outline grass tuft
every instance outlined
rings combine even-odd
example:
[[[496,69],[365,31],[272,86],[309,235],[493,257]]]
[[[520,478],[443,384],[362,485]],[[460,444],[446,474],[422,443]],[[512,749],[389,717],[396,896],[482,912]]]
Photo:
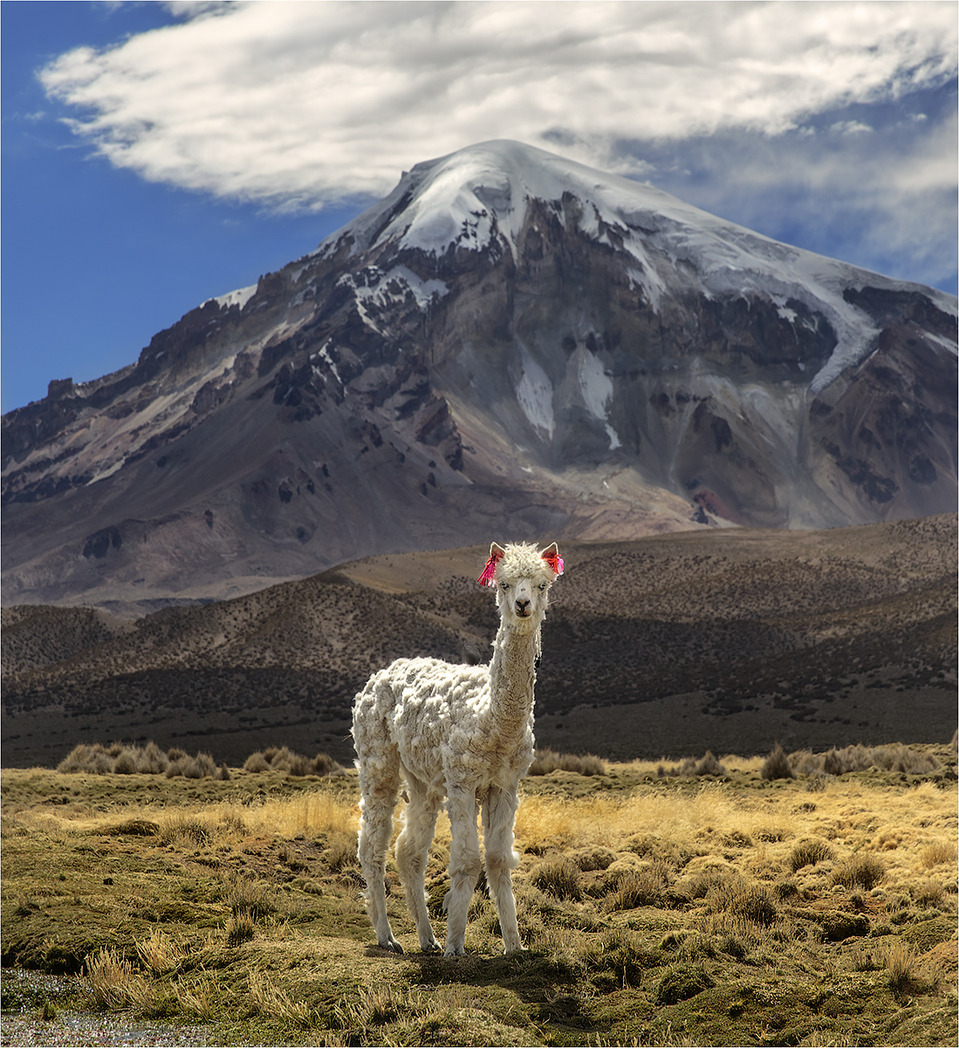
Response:
[[[885,878],[886,869],[885,865],[879,857],[866,853],[859,853],[854,855],[841,864],[831,875],[831,883],[850,888],[858,888],[869,891]]]
[[[817,865],[822,862],[835,860],[835,853],[832,847],[824,840],[820,839],[802,840],[793,848],[788,857],[787,862],[790,869],[795,872],[804,867]]]
[[[546,861],[538,865],[533,871],[530,878],[532,884],[537,888],[558,899],[577,901],[581,900],[583,895],[581,871],[578,866],[565,857]]]
[[[535,776],[548,775],[557,770],[587,776],[597,776],[606,774],[606,765],[599,757],[590,754],[582,755],[563,754],[547,749],[537,750],[528,774]]]
[[[749,882],[740,875],[724,879],[709,889],[706,896],[706,904],[709,912],[747,921],[764,926],[770,925],[777,919],[778,905],[774,895],[765,885]]]
[[[112,949],[102,949],[88,958],[85,965],[85,979],[97,1006],[106,1010],[115,1009],[132,1009],[141,1013],[148,1011],[152,1003],[152,993],[145,979],[135,971],[132,964]]]

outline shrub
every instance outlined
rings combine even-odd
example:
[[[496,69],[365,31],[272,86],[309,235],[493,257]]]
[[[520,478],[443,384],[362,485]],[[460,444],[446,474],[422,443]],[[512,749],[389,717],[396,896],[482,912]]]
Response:
[[[917,906],[928,909],[942,909],[946,902],[946,894],[943,884],[930,878],[910,887],[910,892]]]
[[[341,773],[343,769],[340,764],[326,753],[320,752],[313,759],[311,769],[311,774],[322,776],[330,776]]]
[[[355,836],[337,835],[331,839],[328,847],[323,854],[323,858],[330,870],[335,873],[341,873],[349,867],[358,865],[357,844]]]
[[[182,962],[183,956],[179,948],[160,929],[154,929],[149,937],[136,943],[136,951],[142,965],[153,975],[170,973],[176,971]]]
[[[630,986],[638,988],[641,982],[644,964],[649,958],[638,935],[625,929],[613,929],[602,934],[591,943],[586,952],[585,963],[594,983],[601,990],[612,991]]]
[[[238,918],[243,914],[247,914],[252,921],[258,920],[271,915],[276,911],[276,903],[266,887],[262,883],[254,881],[244,877],[236,877],[228,886],[226,900],[229,905],[234,918]]]
[[[918,993],[930,992],[935,989],[941,978],[941,971],[933,971],[931,977],[927,977],[920,967],[920,960],[913,948],[907,943],[899,940],[888,948],[885,958],[886,980],[889,987],[897,997]]]
[[[876,748],[873,752],[873,763],[885,770],[914,775],[922,775],[929,774],[938,770],[940,766],[935,757],[930,754],[916,751],[901,743],[897,743]]]
[[[808,775],[819,772],[826,775],[835,776],[864,771],[874,768],[914,775],[926,775],[939,771],[940,765],[934,755],[914,750],[900,742],[871,748],[857,744],[839,749],[833,748],[823,754],[813,755],[805,751],[792,757],[791,762],[795,770]]]
[[[78,744],[64,760],[57,767],[57,772],[68,773],[107,774],[113,770],[114,757],[99,743],[93,744]]]
[[[61,773],[75,773],[82,770],[86,764],[87,756],[90,747],[82,743],[75,746],[71,752],[57,765],[56,770]]]
[[[548,749],[538,750],[529,770],[529,775],[547,775],[557,770],[575,773],[587,776],[602,775],[606,774],[606,765],[599,757],[590,754],[584,755],[576,755],[556,753]]]
[[[251,1003],[257,1013],[267,1018],[297,1026],[307,1026],[310,1020],[310,1007],[306,1002],[298,998],[294,998],[275,986],[264,972],[253,970],[249,972],[249,987]]]
[[[726,775],[726,770],[724,766],[714,755],[711,750],[707,750],[705,754],[696,766],[694,774],[697,776],[715,776],[720,777]]]
[[[138,770],[138,764],[137,753],[131,749],[125,749],[114,758],[112,771],[116,774],[135,774]]]
[[[121,1009],[131,1006],[142,1011],[149,1007],[151,992],[145,979],[134,971],[133,965],[116,952],[106,949],[98,952],[87,958],[85,965],[85,977],[97,1006],[106,1009]]]
[[[169,763],[165,773],[167,777],[182,776],[186,778],[195,779],[208,777],[213,778],[221,778],[220,771],[211,754],[204,752],[199,752],[194,758],[185,755],[174,760]]]
[[[829,843],[821,839],[813,839],[799,842],[793,849],[787,861],[790,869],[794,872],[805,866],[811,866],[826,861],[830,861],[835,858],[835,854]]]
[[[958,856],[955,848],[943,841],[936,841],[924,848],[920,855],[920,864],[927,869],[943,863],[954,861]]]
[[[180,815],[170,819],[165,825],[160,827],[160,837],[163,844],[172,844],[184,840],[196,845],[206,845],[211,840],[212,834],[208,827],[197,818],[185,815]]]
[[[219,769],[212,755],[206,752],[198,752],[194,761],[194,765],[192,769],[193,774],[187,777],[199,778],[210,777],[215,779],[218,775]]]
[[[151,739],[139,754],[138,761],[138,769],[141,773],[152,774],[164,774],[169,763],[169,759]]]
[[[595,846],[579,849],[569,855],[570,860],[575,863],[580,870],[584,872],[606,870],[616,859],[616,853],[610,849],[602,846]]]
[[[253,914],[247,910],[243,910],[231,917],[226,929],[227,944],[231,946],[237,946],[254,938],[255,932],[255,920]]]
[[[885,866],[881,859],[874,855],[866,854],[856,854],[844,862],[832,875],[832,882],[848,888],[860,888],[864,890],[870,890],[885,877]]]
[[[788,757],[782,747],[777,743],[774,748],[766,758],[761,769],[761,776],[763,780],[790,779],[794,777],[794,773],[790,765]]]
[[[292,751],[287,746],[279,747],[268,747],[264,750],[250,755],[244,764],[244,770],[253,773],[276,771],[297,777],[304,777],[310,775],[331,775],[340,773],[343,769],[335,760],[325,753],[318,753],[311,759]]]
[[[243,766],[244,770],[251,773],[262,773],[270,770],[270,763],[262,752],[257,752],[250,755],[246,760]]]

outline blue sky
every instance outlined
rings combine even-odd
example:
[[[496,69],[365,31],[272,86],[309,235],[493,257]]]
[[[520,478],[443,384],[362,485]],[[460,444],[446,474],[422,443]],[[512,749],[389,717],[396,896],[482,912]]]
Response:
[[[957,35],[954,3],[566,3],[545,9],[536,3],[39,3],[0,3],[2,102],[2,362],[0,391],[3,412],[43,396],[52,378],[88,380],[133,362],[152,336],[205,299],[245,285],[309,251],[418,162],[488,138],[516,138],[655,185],[715,213],[785,241],[878,271],[956,292]]]

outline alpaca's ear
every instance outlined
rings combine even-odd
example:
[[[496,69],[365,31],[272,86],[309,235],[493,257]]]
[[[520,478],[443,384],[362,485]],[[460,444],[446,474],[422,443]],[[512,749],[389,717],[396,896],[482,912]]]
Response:
[[[490,587],[494,586],[494,579],[496,567],[498,562],[505,554],[505,549],[493,541],[490,548],[490,554],[483,571],[476,581],[482,585]]]
[[[556,576],[564,574],[564,562],[562,558],[559,554],[557,543],[553,542],[542,551],[540,555],[542,559],[548,563]]]

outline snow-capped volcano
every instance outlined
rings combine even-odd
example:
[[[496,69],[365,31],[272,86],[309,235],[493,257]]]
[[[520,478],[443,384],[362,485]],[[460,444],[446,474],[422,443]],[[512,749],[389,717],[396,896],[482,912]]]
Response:
[[[847,367],[860,361],[879,332],[868,313],[843,298],[844,289],[864,276],[859,268],[781,243],[711,215],[649,185],[603,173],[536,148],[509,141],[491,141],[418,166],[404,174],[394,192],[323,243],[320,253],[332,251],[347,237],[353,254],[381,247],[414,250],[437,258],[452,249],[510,253],[516,263],[531,201],[552,201],[563,225],[621,253],[627,278],[655,309],[664,294],[695,290],[711,296],[762,293],[779,306],[784,319],[791,319],[787,302],[792,299],[821,312],[837,333],[837,347],[809,385],[817,393]],[[953,307],[947,295],[925,288],[947,312]],[[874,281],[893,291],[907,285],[875,276]],[[567,199],[584,205],[572,211],[560,206]]]
[[[4,418],[4,476],[8,539],[6,601],[106,592],[217,595],[369,553],[463,544],[516,535],[603,537],[719,521],[810,528],[954,510],[956,495],[956,300],[932,289],[887,278],[779,243],[717,218],[652,188],[513,142],[489,142],[417,166],[383,199],[303,258],[251,287],[211,300],[153,339],[134,366],[90,384],[52,383],[48,398]]]

